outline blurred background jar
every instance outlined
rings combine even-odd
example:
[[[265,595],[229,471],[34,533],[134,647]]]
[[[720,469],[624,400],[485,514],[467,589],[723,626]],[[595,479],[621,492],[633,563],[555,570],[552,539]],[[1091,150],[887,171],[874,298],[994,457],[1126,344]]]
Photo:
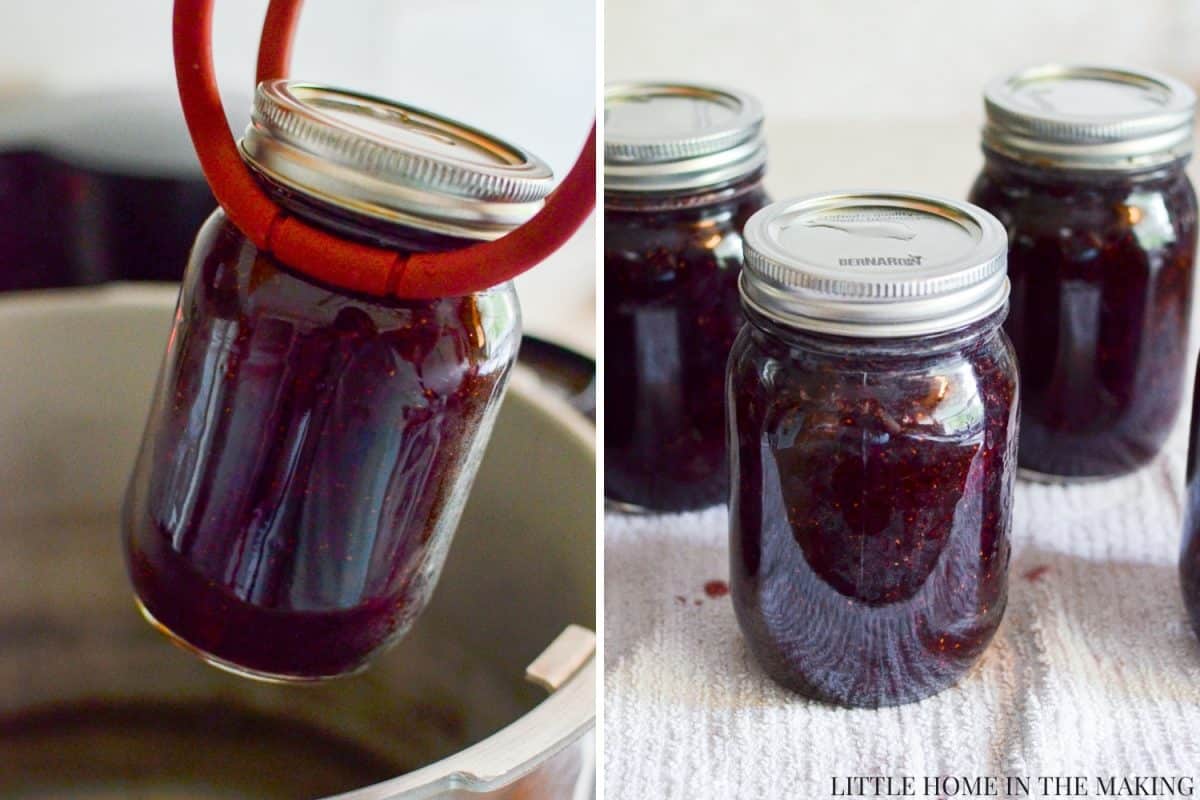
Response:
[[[1056,481],[1114,477],[1133,471],[1157,456],[1175,423],[1184,393],[1196,238],[1196,197],[1184,170],[1192,150],[1194,95],[1184,84],[1163,75],[1101,67],[1045,65],[992,81],[984,92],[988,118],[983,134],[984,166],[969,199],[994,213],[1008,229],[1012,308],[1006,327],[1018,353],[1024,390],[1023,420],[1019,460],[1024,473]]]
[[[747,219],[768,201],[762,185],[766,154],[760,103],[741,91],[678,84],[627,83],[610,85],[606,92],[604,205],[605,355],[605,496],[612,506],[628,510],[680,511],[704,508],[725,502],[728,490],[723,397],[725,362],[743,319],[735,286],[742,263],[741,231]]]

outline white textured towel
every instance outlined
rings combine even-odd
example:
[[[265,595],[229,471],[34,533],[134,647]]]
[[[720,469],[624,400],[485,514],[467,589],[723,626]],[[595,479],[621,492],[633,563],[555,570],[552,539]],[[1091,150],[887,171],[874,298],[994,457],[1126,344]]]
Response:
[[[607,798],[822,798],[832,796],[834,775],[918,776],[916,796],[922,797],[924,776],[1018,776],[1035,778],[1042,776],[1083,775],[1095,797],[1098,777],[1189,776],[1200,782],[1200,647],[1186,619],[1177,578],[1187,421],[1182,420],[1166,451],[1154,464],[1126,479],[1067,488],[1020,482],[1016,498],[1008,610],[1003,625],[979,664],[958,686],[917,704],[881,710],[845,710],[811,702],[774,685],[755,664],[743,641],[728,597],[709,597],[705,582],[728,579],[726,510],[643,518],[609,515],[606,521],[605,594],[605,782]]]

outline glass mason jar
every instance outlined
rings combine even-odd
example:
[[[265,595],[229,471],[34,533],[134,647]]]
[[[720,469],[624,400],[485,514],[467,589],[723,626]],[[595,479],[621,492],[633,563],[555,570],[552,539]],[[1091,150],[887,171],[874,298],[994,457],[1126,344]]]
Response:
[[[970,192],[970,200],[994,213],[1008,230],[1012,302],[1006,328],[1018,353],[1024,394],[1019,462],[1024,474],[1059,481],[1114,477],[1131,472],[1156,457],[1177,418],[1184,386],[1196,236],[1196,197],[1184,169],[1191,151],[1194,96],[1189,88],[1170,78],[1103,68],[1047,66],[1025,71],[989,84],[985,95],[988,117],[983,137],[985,166]]]
[[[405,632],[430,598],[492,426],[520,340],[520,312],[511,283],[472,295],[425,301],[358,296],[319,283],[260,252],[218,209],[201,229],[183,280],[178,309],[124,510],[124,542],[131,579],[144,614],[169,636],[214,664],[246,675],[277,680],[315,680],[350,673]],[[261,85],[241,151],[267,188],[292,214],[353,239],[407,251],[442,250],[497,236],[531,216],[550,187],[550,169],[522,150],[427,112],[332,89],[275,80]]]
[[[1014,355],[1001,326],[1006,311],[1005,232],[995,217],[971,205],[929,195],[884,193],[822,195],[772,204],[753,217],[745,228],[746,266],[740,285],[748,317],[730,355],[727,391],[732,480],[730,516],[731,591],[737,618],[754,656],[775,681],[810,698],[848,706],[878,707],[916,701],[954,684],[982,654],[1001,621],[1006,602],[1018,418],[1018,382]]]
[[[725,502],[728,490],[724,420],[724,378],[726,357],[743,320],[735,284],[742,265],[741,231],[748,218],[768,201],[761,185],[766,156],[760,104],[744,93],[693,86],[657,84],[618,84],[606,91],[604,246],[605,294],[605,494],[611,506],[628,510],[679,511],[703,508]]]

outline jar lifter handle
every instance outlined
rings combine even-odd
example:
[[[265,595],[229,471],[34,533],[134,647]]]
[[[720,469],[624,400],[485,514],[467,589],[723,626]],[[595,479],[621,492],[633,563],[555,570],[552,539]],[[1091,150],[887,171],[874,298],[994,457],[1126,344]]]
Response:
[[[211,43],[213,0],[175,0],[173,23],[174,56],[178,89],[187,125],[203,171],[219,203],[236,226],[262,251],[268,252],[284,264],[322,282],[353,292],[410,299],[427,299],[470,294],[509,280],[541,262],[559,247],[583,224],[595,206],[596,123],[570,172],[531,220],[495,241],[479,243],[456,251],[404,254],[343,239],[301,221],[278,206],[260,186],[242,160],[224,113],[214,74]],[[270,0],[258,53],[257,80],[286,76],[294,32],[302,4],[301,0]]]

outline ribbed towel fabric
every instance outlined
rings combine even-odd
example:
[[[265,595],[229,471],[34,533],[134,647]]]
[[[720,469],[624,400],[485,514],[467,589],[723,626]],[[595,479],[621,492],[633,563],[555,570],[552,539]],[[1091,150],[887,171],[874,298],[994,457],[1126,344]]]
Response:
[[[1032,779],[1036,798],[1038,776],[1084,776],[1094,797],[1097,778],[1143,776],[1200,778],[1200,647],[1186,619],[1176,572],[1180,543],[1187,419],[1182,419],[1164,455],[1134,476],[1107,482],[1066,487],[1020,482],[1015,500],[1009,604],[1004,623],[978,666],[955,687],[917,704],[879,710],[846,710],[810,702],[773,684],[755,664],[742,640],[728,596],[710,596],[705,583],[728,580],[727,515],[724,508],[691,514],[636,517],[610,514],[605,521],[605,794],[610,800],[662,798],[830,798],[835,776],[917,776],[917,797],[923,797],[925,776],[1020,776]]]

